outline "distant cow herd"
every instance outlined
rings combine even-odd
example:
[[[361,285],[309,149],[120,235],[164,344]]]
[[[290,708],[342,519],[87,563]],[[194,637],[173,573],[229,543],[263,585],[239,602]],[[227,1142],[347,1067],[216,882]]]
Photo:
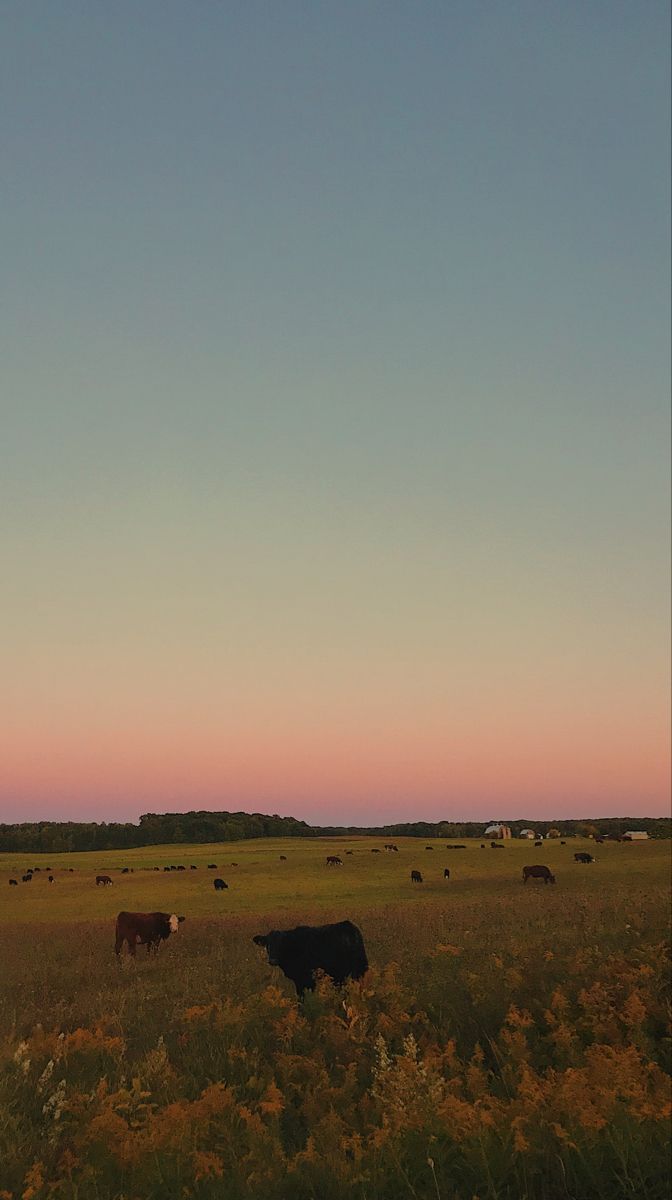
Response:
[[[278,967],[294,985],[299,998],[315,986],[315,973],[320,970],[338,986],[348,979],[359,980],[369,967],[362,934],[357,926],[347,920],[320,926],[299,926],[290,930],[276,930],[254,936],[253,943],[266,950],[269,965]],[[114,952],[119,957],[125,944],[129,955],[135,956],[137,945],[146,946],[147,954],[158,953],[161,943],[177,932],[185,917],[174,913],[121,911],[116,917]],[[555,884],[555,876],[546,864],[533,864],[522,867],[522,883],[534,880]],[[114,884],[111,875],[102,873],[95,876],[95,887],[109,887]],[[574,861],[579,864],[592,864],[596,859],[588,852],[574,852]],[[326,855],[326,866],[343,867],[343,858],[337,854]],[[228,890],[228,883],[219,876],[213,879],[213,889],[218,892]],[[423,884],[423,874],[414,867],[410,872],[410,884]],[[20,881],[29,884],[40,868],[27,868]],[[186,871],[183,865],[163,866],[164,871]],[[448,850],[466,849],[465,844],[445,844]],[[398,846],[385,843],[385,852],[398,852]],[[133,867],[122,867],[119,872],[125,876],[133,872]],[[494,841],[489,844],[494,849],[504,849],[503,843]],[[450,868],[444,867],[443,880],[450,881]],[[8,885],[18,887],[18,879],[11,878]],[[217,871],[217,864],[210,863],[207,870]],[[49,883],[55,882],[55,875],[48,874]],[[287,855],[279,855],[280,861],[287,861]],[[346,850],[345,855],[353,855],[353,850]],[[52,872],[52,867],[45,867],[44,872]],[[372,853],[380,853],[379,848],[373,848]],[[425,850],[434,850],[434,846],[426,846]],[[189,870],[198,870],[194,864]],[[71,874],[75,868],[66,868]]]

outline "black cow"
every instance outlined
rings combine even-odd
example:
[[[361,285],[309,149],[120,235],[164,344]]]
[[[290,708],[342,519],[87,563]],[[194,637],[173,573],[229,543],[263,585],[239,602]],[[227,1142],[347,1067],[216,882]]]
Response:
[[[48,881],[50,884],[54,882],[55,881],[55,877],[54,876],[50,874],[48,877]]]
[[[190,870],[196,870],[197,868],[197,866],[195,865],[191,865],[190,868]]]
[[[129,873],[129,868],[127,867],[125,867],[121,869],[121,873]]]
[[[534,842],[535,849],[536,848],[541,847],[543,844],[544,843],[540,840],[538,840]]]
[[[330,866],[339,866],[343,865],[342,860],[339,856],[335,855],[329,855],[326,859],[326,864]]]
[[[595,858],[588,853],[584,852],[578,852],[574,854],[574,860],[578,863],[582,863],[587,864],[595,862]]]
[[[463,844],[447,844],[446,849],[452,850],[463,849],[467,847]]]
[[[152,949],[157,952],[161,942],[177,931],[185,917],[161,912],[143,913],[119,912],[116,922],[115,953],[119,955],[124,941],[126,941],[129,953],[134,956],[137,943],[146,945],[148,954]]]
[[[482,849],[486,848],[486,845],[483,843],[481,843],[480,848]]]
[[[504,848],[503,844],[500,842],[492,841],[490,844],[492,849],[497,849]]]
[[[177,870],[177,866],[175,865],[170,865],[170,871],[175,871]]]
[[[39,872],[41,871],[41,867],[37,866],[39,867],[33,868],[34,872]]]
[[[9,886],[18,886],[18,882],[16,879],[10,878],[9,881]]]
[[[524,885],[527,883],[528,878],[534,878],[543,879],[545,884],[555,884],[555,877],[547,866],[543,865],[534,865],[530,866],[523,866],[522,872]]]
[[[160,871],[160,868],[157,866],[152,867],[153,871]]]
[[[432,846],[425,846],[425,850],[428,851],[433,851],[434,847]]]
[[[219,891],[223,890],[228,889],[228,885],[223,879],[219,878],[215,878],[213,882],[214,889]]]
[[[450,871],[448,868],[444,868],[444,872],[443,875],[444,879],[449,879],[450,877]]]
[[[346,850],[346,855],[351,855],[353,854],[353,850]]]
[[[315,927],[301,926],[285,931],[274,930],[265,935],[258,935],[253,938],[254,943],[266,949],[269,963],[280,967],[286,977],[294,983],[298,997],[302,998],[306,990],[313,990],[315,972],[321,970],[332,979],[335,984],[342,985],[347,978],[360,979],[368,969],[368,962],[361,933],[357,926],[347,920],[342,922]]]
[[[287,861],[287,856],[285,855],[280,855],[279,858],[280,861]]]
[[[566,841],[562,840],[560,841],[560,845],[566,845]]]
[[[75,868],[68,868],[69,873],[74,873]]]
[[[22,882],[31,882],[33,877],[31,873],[27,873],[22,876]]]
[[[185,871],[186,869],[187,868],[183,865],[178,865],[177,868],[178,871]]]
[[[207,869],[214,870],[218,869],[217,868],[217,864],[208,864],[208,865]]]
[[[376,854],[380,853],[380,849],[376,848],[372,848],[371,851],[372,853],[376,853]]]
[[[238,863],[236,862],[231,862],[230,866],[231,865],[233,867],[237,867],[238,865]]]
[[[96,886],[102,885],[105,886],[112,885],[114,880],[108,875],[96,875]]]
[[[422,883],[423,881],[421,873],[419,870],[411,870],[410,876],[411,882],[416,883]]]

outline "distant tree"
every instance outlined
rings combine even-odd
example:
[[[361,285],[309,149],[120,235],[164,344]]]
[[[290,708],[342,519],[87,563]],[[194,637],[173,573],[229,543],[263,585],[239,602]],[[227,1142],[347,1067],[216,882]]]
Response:
[[[588,822],[581,822],[576,825],[576,832],[578,836],[589,838],[594,838],[600,836],[599,828],[595,824]]]
[[[557,827],[553,827],[548,830],[546,837],[553,839],[561,837],[561,831]]]

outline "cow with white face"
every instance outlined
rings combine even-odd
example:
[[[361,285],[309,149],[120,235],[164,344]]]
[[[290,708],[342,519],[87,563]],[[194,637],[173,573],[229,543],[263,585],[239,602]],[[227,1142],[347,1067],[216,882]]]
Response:
[[[180,923],[184,922],[185,917],[161,912],[145,913],[119,912],[116,923],[115,954],[119,955],[124,942],[126,942],[129,954],[135,955],[136,944],[146,944],[148,953],[158,951],[160,944],[178,931]]]

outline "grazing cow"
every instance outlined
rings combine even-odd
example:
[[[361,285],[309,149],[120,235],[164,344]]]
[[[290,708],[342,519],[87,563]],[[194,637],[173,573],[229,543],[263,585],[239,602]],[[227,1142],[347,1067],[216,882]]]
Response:
[[[266,949],[270,965],[279,966],[286,977],[294,983],[299,998],[303,997],[305,991],[314,989],[314,972],[321,970],[332,979],[335,984],[340,985],[348,978],[360,979],[368,969],[368,962],[361,933],[357,926],[347,920],[342,922],[315,927],[301,926],[285,931],[274,930],[265,935],[253,936],[254,943]]]
[[[423,881],[421,873],[419,870],[411,870],[410,876],[411,882],[416,883],[422,883]]]
[[[152,869],[157,872],[161,870],[160,869],[158,866],[154,866]]]
[[[502,843],[500,842],[492,841],[490,844],[492,849],[503,849],[504,847]]]
[[[213,882],[214,889],[219,891],[223,890],[228,889],[228,885],[223,879],[219,878],[215,878]]]
[[[540,847],[543,845],[542,841],[540,840],[538,840],[534,842],[534,846],[535,848]]]
[[[121,873],[129,873],[129,868],[127,867],[125,867],[121,869]]]
[[[68,868],[69,873],[74,873],[75,868]]]
[[[588,853],[584,852],[578,852],[574,854],[574,858],[575,862],[587,864],[595,862],[595,858]]]
[[[533,865],[531,866],[524,866],[522,870],[524,884],[527,883],[528,878],[534,878],[543,879],[545,884],[555,884],[555,877],[547,866],[543,865]]]
[[[463,844],[447,844],[446,849],[452,850],[463,849],[467,847]]]
[[[54,882],[55,881],[55,877],[54,876],[50,874],[48,877],[48,881],[50,884]]]
[[[486,848],[486,845],[483,843],[481,843],[480,848],[482,849]]]
[[[280,855],[279,858],[280,861],[287,861],[287,856],[285,855]]]
[[[450,871],[448,868],[444,868],[444,870],[443,875],[444,879],[450,879]]]
[[[158,951],[161,941],[167,939],[171,933],[176,933],[180,924],[186,917],[161,912],[145,913],[119,912],[116,922],[115,955],[119,955],[124,941],[126,941],[129,953],[134,956],[137,943],[146,945],[148,954],[151,950]]]
[[[335,855],[328,855],[326,860],[327,865],[332,866],[339,866],[343,865],[342,860],[339,856]]]
[[[208,865],[207,869],[214,870],[218,869],[217,868],[217,864],[208,864]]]
[[[186,869],[187,868],[183,865],[178,865],[177,868],[178,871],[185,871]]]
[[[376,848],[372,848],[371,851],[372,853],[376,853],[376,854],[380,853],[380,849]]]
[[[170,872],[170,869],[172,869],[168,866],[164,866],[163,869],[164,872]]]
[[[112,885],[114,880],[108,875],[101,875],[96,875],[96,886],[102,885],[105,886]]]
[[[346,850],[346,855],[351,855],[353,854],[353,850]]]
[[[232,862],[230,865],[233,867],[237,867],[238,865],[238,863],[236,862]]]
[[[176,865],[170,865],[170,871],[176,871],[177,869]]]
[[[428,851],[433,851],[433,846],[425,846],[425,850]]]
[[[18,886],[18,882],[16,879],[10,878],[9,881],[9,886]]]
[[[566,841],[562,840],[560,841],[560,845],[566,845]]]
[[[195,865],[191,865],[190,868],[190,870],[196,870],[197,868],[197,866]]]
[[[33,877],[31,873],[27,873],[22,876],[22,882],[31,882]]]
[[[38,866],[32,870],[34,870],[34,872],[40,872],[41,870],[42,869]]]

